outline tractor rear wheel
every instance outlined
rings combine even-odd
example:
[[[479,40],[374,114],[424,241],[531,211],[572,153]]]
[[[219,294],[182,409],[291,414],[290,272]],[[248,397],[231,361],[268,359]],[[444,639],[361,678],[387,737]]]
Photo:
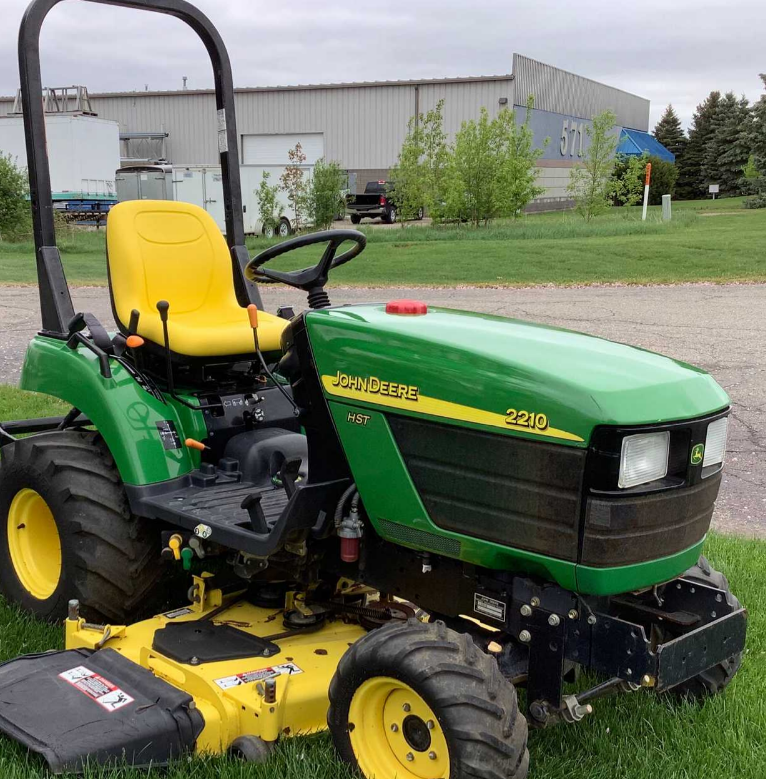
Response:
[[[131,516],[118,470],[102,438],[95,432],[59,431],[25,438],[3,447],[0,465],[0,591],[6,598],[39,618],[56,621],[66,616],[69,599],[79,599],[83,616],[90,620],[123,624],[150,609],[162,571],[159,530],[146,520]]]
[[[742,653],[740,652],[694,677],[670,689],[669,692],[680,697],[693,700],[702,700],[723,691],[729,684],[740,667],[742,659]],[[725,592],[727,604],[734,609],[742,608],[739,600],[732,594],[726,576],[713,568],[704,556],[700,556],[697,564],[683,574],[683,578],[695,581],[701,584],[721,589]]]
[[[339,756],[369,779],[395,776],[399,779],[464,779],[481,776],[491,779],[524,779],[528,773],[527,723],[519,710],[515,688],[501,675],[495,659],[479,649],[468,634],[461,635],[447,628],[443,622],[424,624],[412,618],[406,623],[392,623],[373,631],[352,646],[341,661],[330,686],[328,724]]]

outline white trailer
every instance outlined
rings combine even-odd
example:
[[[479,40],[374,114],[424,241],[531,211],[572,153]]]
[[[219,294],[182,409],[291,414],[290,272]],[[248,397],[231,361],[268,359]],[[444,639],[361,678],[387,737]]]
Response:
[[[211,214],[221,230],[225,232],[222,176],[220,166],[190,165],[156,165],[122,168],[116,172],[117,197],[120,201],[138,199],[165,199],[192,203],[203,208]],[[265,231],[259,212],[256,193],[266,171],[269,175],[268,182],[270,186],[278,186],[285,166],[277,165],[243,165],[240,170],[245,233],[255,235],[272,234],[271,229]],[[277,198],[281,208],[280,218],[276,226],[276,232],[284,237],[291,234],[295,227],[295,215],[284,192],[280,191]],[[313,165],[301,166],[308,182],[311,176]]]
[[[45,118],[46,138],[50,165],[51,187],[55,204],[60,208],[76,201],[116,202],[115,170],[120,166],[119,124],[113,121],[80,114],[47,114]],[[0,153],[11,156],[19,167],[26,167],[27,163],[23,118],[18,115],[0,116]]]

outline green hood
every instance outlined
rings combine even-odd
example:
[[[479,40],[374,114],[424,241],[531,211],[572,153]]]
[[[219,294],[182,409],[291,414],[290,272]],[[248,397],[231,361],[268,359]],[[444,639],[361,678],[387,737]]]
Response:
[[[637,425],[698,417],[726,407],[730,399],[705,371],[648,351],[572,331],[495,316],[433,307],[423,317],[386,314],[384,305],[372,304],[310,311],[306,320],[320,376],[329,395],[351,398],[356,402],[392,407],[403,413],[432,416],[478,427],[504,428],[497,415],[506,418],[509,410],[543,416],[549,427],[530,431],[508,424],[505,431],[540,440],[558,438],[563,443],[585,446],[595,425]],[[359,392],[372,377],[384,383],[387,393]],[[460,409],[478,409],[479,415],[464,414]]]

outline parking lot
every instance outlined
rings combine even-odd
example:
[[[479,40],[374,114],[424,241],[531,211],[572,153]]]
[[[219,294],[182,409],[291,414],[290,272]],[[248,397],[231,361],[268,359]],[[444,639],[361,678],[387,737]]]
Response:
[[[334,303],[389,300],[398,297],[416,297],[434,305],[463,308],[548,323],[647,348],[702,367],[714,375],[731,396],[733,407],[725,475],[713,525],[720,530],[766,537],[766,426],[763,419],[766,408],[766,323],[763,316],[766,285],[678,285],[674,286],[501,289],[494,288],[386,289],[337,288],[330,291]],[[39,304],[35,287],[0,287],[0,382],[17,383],[25,346],[39,325]],[[103,287],[74,289],[75,310],[92,311],[106,324],[113,325],[108,295]],[[293,305],[297,310],[305,304],[301,293],[285,288],[264,288],[265,307],[273,311],[279,304]]]

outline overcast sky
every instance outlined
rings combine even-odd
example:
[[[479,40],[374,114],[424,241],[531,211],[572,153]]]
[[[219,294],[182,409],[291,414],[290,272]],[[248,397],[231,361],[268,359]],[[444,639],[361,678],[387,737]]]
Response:
[[[253,86],[502,74],[511,72],[513,51],[651,99],[651,128],[671,101],[685,124],[710,89],[732,90],[755,101],[763,91],[758,73],[766,71],[763,41],[766,28],[766,1],[750,0],[644,0],[637,2],[586,0],[391,0],[376,3],[332,0],[196,0],[220,30],[231,54],[235,86]],[[66,0],[49,14],[42,36],[44,85],[85,84],[91,92],[180,88],[185,74],[190,89],[213,86],[208,57],[194,33],[178,20],[129,10]],[[16,34],[27,0],[0,0],[4,19],[0,31],[0,95],[14,94],[17,87]]]

